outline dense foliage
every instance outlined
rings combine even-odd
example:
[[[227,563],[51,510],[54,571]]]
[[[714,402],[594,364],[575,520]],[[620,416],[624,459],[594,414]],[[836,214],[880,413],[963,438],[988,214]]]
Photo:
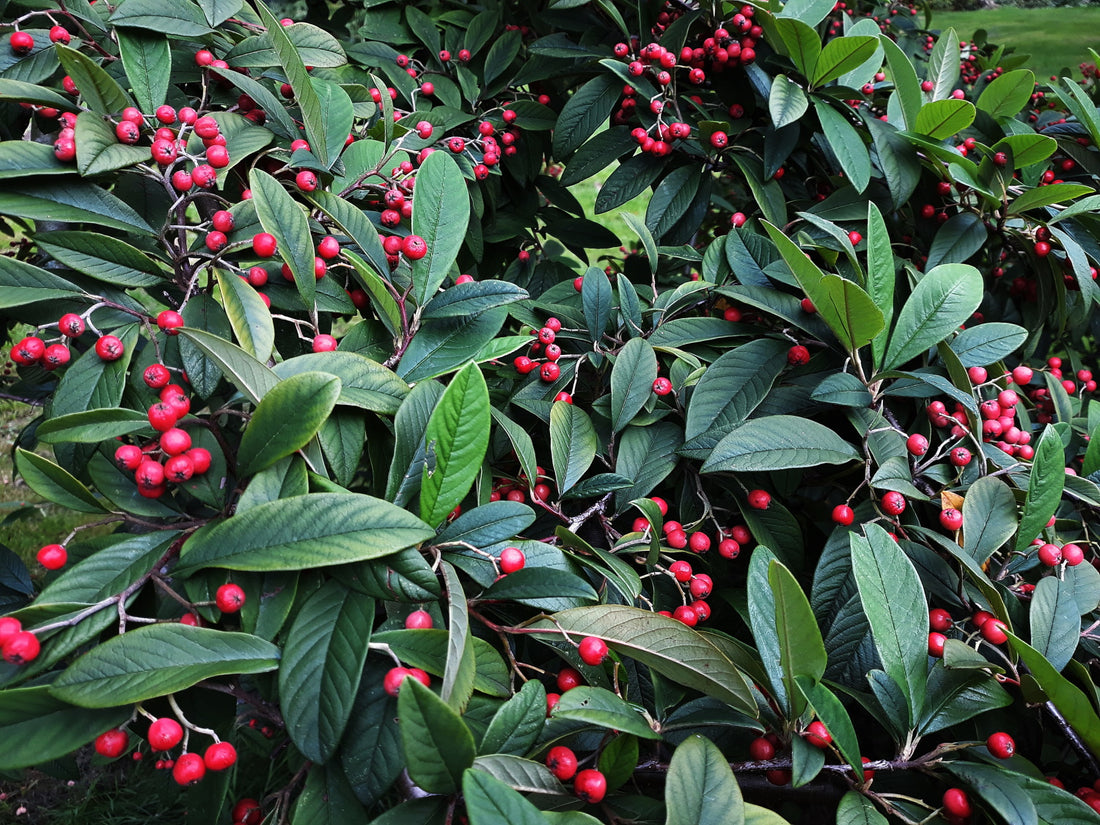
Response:
[[[293,23],[256,0],[72,0],[61,7],[7,2],[0,69],[0,212],[14,242],[0,261],[0,309],[18,369],[3,391],[42,407],[14,454],[26,485],[110,530],[56,537],[31,572],[0,547],[0,771],[91,754],[189,787],[163,821],[337,823],[767,823],[804,815],[853,822],[1096,822],[1099,745],[1097,529],[1100,407],[1093,399],[1100,243],[1100,116],[1091,98],[1069,78],[1042,88],[1003,48],[934,35],[919,8],[810,0],[754,5],[555,0],[547,4],[371,4]],[[617,162],[595,200],[600,214],[652,191],[632,238],[616,238],[569,191]]]

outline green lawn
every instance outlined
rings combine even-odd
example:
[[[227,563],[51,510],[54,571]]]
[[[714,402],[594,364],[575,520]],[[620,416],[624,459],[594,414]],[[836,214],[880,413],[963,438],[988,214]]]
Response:
[[[1092,62],[1088,47],[1100,50],[1100,6],[1027,9],[1010,7],[968,12],[934,12],[932,24],[935,29],[955,28],[961,39],[969,40],[977,29],[986,29],[989,42],[1015,47],[1016,52],[1032,55],[1027,67],[1034,69],[1038,81],[1043,82],[1053,75],[1066,75],[1080,80],[1078,65],[1084,61]]]

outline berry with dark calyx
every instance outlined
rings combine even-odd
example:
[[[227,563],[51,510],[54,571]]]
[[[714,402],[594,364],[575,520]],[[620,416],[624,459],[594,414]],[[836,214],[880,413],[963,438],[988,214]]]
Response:
[[[414,261],[419,260],[425,256],[428,250],[425,241],[419,235],[408,235],[401,242],[401,252],[408,258]]]
[[[22,625],[19,619],[10,616],[0,617],[0,647],[17,634],[22,631]]]
[[[525,564],[525,555],[519,548],[513,547],[506,547],[501,551],[500,560],[500,568],[503,574],[513,573],[523,568]]]
[[[171,310],[166,310],[159,313],[156,320],[158,327],[169,335],[177,335],[179,329],[185,325],[184,319],[178,312]]]
[[[222,585],[217,589],[215,597],[215,603],[218,609],[224,613],[238,613],[245,602],[245,594],[242,588],[238,585],[234,583],[227,583]]]
[[[116,450],[114,456],[115,464],[121,469],[128,470],[132,472],[137,470],[141,463],[143,456],[141,449],[135,445],[121,445]]]
[[[826,749],[832,741],[831,735],[822,721],[818,720],[814,720],[807,728],[803,734],[803,738],[810,744],[820,749]]]
[[[29,33],[22,31],[15,31],[10,36],[9,45],[13,55],[21,57],[30,53],[34,46],[34,39]]]
[[[172,770],[173,779],[181,786],[189,786],[198,783],[206,775],[206,766],[202,757],[196,753],[184,753],[176,760]]]
[[[11,350],[11,358],[15,363],[26,366],[37,363],[45,354],[46,345],[42,339],[35,336],[29,336],[20,340]]]
[[[59,544],[48,544],[39,549],[36,556],[38,563],[48,570],[57,570],[61,568],[66,564],[68,556],[65,547]]]
[[[175,408],[170,404],[164,401],[160,401],[153,404],[148,411],[148,418],[151,426],[159,432],[165,432],[174,427],[178,420],[179,416]]]
[[[116,758],[124,753],[129,744],[129,736],[126,731],[115,728],[101,734],[95,739],[94,748],[99,755],[111,759]]]
[[[177,455],[169,458],[164,464],[165,480],[174,483],[179,484],[187,481],[191,479],[194,473],[194,468],[190,458],[186,455]]]
[[[699,599],[707,597],[713,591],[713,581],[711,577],[704,573],[698,573],[693,576],[689,584],[689,591],[693,597]]]
[[[691,565],[687,561],[679,560],[670,564],[668,570],[678,582],[684,583],[688,582],[692,578],[693,572]]]
[[[318,181],[315,173],[309,170],[300,170],[295,177],[295,182],[298,188],[305,192],[311,192],[316,190],[318,186]]]
[[[728,135],[724,132],[720,131],[716,131],[711,134],[709,139],[712,147],[719,149],[721,149],[728,145]]]
[[[958,530],[962,527],[963,521],[963,515],[961,511],[956,508],[946,508],[940,511],[939,520],[942,526],[947,530],[954,531]]]
[[[63,45],[68,45],[71,40],[71,35],[63,26],[55,25],[49,29],[48,35],[51,42],[60,43]]]
[[[970,451],[963,447],[956,447],[949,452],[949,459],[952,464],[957,467],[962,467],[968,465],[972,458]]]
[[[44,369],[48,370],[53,370],[65,365],[69,362],[71,355],[69,348],[63,344],[52,344],[45,349],[41,363]]]
[[[429,629],[433,627],[433,620],[431,615],[427,610],[419,609],[410,613],[405,619],[404,625],[406,629]]]
[[[603,773],[595,769],[586,769],[577,774],[574,781],[574,791],[577,796],[587,803],[596,804],[603,800],[607,791],[607,780]]]
[[[100,337],[95,344],[95,352],[103,361],[115,361],[122,357],[124,353],[124,346],[122,341],[118,337],[108,334]]]
[[[608,647],[604,641],[598,637],[588,636],[581,640],[578,648],[578,652],[581,659],[585,664],[592,666],[597,666],[602,664],[608,657]]]
[[[78,315],[74,313],[66,313],[59,321],[59,332],[66,337],[71,338],[79,337],[85,330],[86,326],[84,320]]]
[[[176,719],[169,717],[162,717],[153,721],[150,725],[147,738],[151,749],[155,751],[167,751],[176,746],[182,740],[183,734],[182,726]]]
[[[736,541],[732,539],[723,539],[718,546],[718,553],[724,558],[732,560],[737,558],[740,553],[740,544]]]
[[[1008,733],[1002,732],[995,732],[988,737],[986,741],[987,748],[992,755],[1000,759],[1006,759],[1010,758],[1014,755],[1016,747],[1013,739]]]
[[[233,214],[227,210],[217,210],[211,218],[211,224],[215,230],[225,233],[227,233],[233,230],[235,223]]]
[[[771,501],[771,495],[766,491],[759,489],[755,489],[748,492],[748,505],[754,509],[763,510],[767,509]]]
[[[40,651],[40,643],[37,637],[31,632],[22,630],[10,636],[0,647],[0,654],[6,662],[16,665],[22,665],[35,659]]]
[[[570,748],[563,746],[555,746],[547,753],[545,764],[552,774],[561,781],[568,781],[576,775],[578,763],[575,753]]]
[[[206,768],[213,771],[226,770],[237,762],[237,751],[230,742],[215,742],[208,747],[203,755],[203,762]]]
[[[788,364],[795,366],[803,365],[809,362],[810,358],[809,350],[804,345],[795,345],[788,350],[787,357]]]
[[[560,368],[557,363],[551,362],[546,362],[540,368],[540,378],[545,382],[550,383],[557,380],[560,375]]]
[[[882,496],[881,503],[882,509],[889,515],[895,516],[899,515],[905,511],[907,504],[905,497],[900,492],[894,491],[889,491]]]
[[[146,385],[153,389],[160,389],[168,385],[171,378],[169,370],[163,364],[152,364],[143,371],[143,379]]]

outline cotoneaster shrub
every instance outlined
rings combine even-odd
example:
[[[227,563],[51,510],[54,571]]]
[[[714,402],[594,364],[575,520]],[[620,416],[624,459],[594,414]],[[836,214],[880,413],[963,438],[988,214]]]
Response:
[[[17,335],[6,393],[42,407],[14,454],[22,480],[38,494],[115,528],[105,536],[57,536],[29,571],[7,550],[0,568],[0,770],[21,770],[84,748],[186,787],[175,818],[194,822],[401,823],[765,822],[804,818],[808,787],[815,817],[851,822],[1094,822],[1100,731],[1094,680],[1100,577],[1096,570],[1100,408],[1094,402],[1099,120],[1093,101],[1069,78],[1043,87],[1004,50],[933,33],[919,8],[806,1],[737,7],[614,3],[371,5],[295,21],[241,0],[124,0],[119,4],[7,5],[0,68],[0,209],[13,241],[0,262],[0,317]],[[595,200],[599,214],[651,192],[631,238],[618,238],[585,212],[569,189],[616,164]]]

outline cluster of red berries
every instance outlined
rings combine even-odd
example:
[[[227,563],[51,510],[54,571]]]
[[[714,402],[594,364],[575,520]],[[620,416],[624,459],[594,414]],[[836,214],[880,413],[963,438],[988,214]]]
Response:
[[[51,371],[67,364],[71,359],[71,352],[67,342],[80,337],[86,329],[85,319],[74,313],[67,313],[60,318],[57,325],[60,335],[56,342],[50,343],[35,335],[24,337],[13,346],[10,355],[12,361],[21,366],[40,366],[47,371]],[[104,336],[108,341],[101,346],[97,343],[96,350],[100,357],[109,356],[117,352],[120,357],[122,353],[122,343],[115,336]],[[108,357],[103,360],[114,360]]]
[[[523,503],[529,496],[531,501],[548,501],[552,494],[552,489],[548,483],[549,477],[542,466],[536,466],[537,475],[536,482],[532,487],[525,474],[521,473],[519,479],[495,479],[490,493],[490,501],[504,500]]]
[[[21,622],[14,616],[0,617],[0,655],[6,662],[16,665],[21,665],[34,660],[40,652],[40,643],[37,637],[32,632],[23,630]]]
[[[183,728],[179,721],[170,717],[162,717],[152,720],[146,738],[151,751],[166,755],[156,760],[155,767],[160,770],[171,770],[175,781],[182,786],[194,785],[202,779],[208,771],[224,771],[237,762],[237,751],[230,742],[216,741],[207,747],[203,755],[193,752],[185,752],[175,759],[167,756],[167,752],[175,748],[183,739]],[[130,737],[125,729],[115,728],[102,733],[95,739],[94,746],[97,753],[105,758],[114,759],[126,752],[130,744]],[[140,750],[134,752],[134,759],[139,760],[141,756]]]
[[[561,369],[557,362],[562,356],[561,347],[555,342],[557,334],[563,328],[560,319],[552,317],[547,319],[543,327],[537,330],[531,330],[531,334],[537,338],[530,346],[527,355],[517,356],[512,363],[519,374],[526,375],[538,369],[540,380],[551,384],[560,377]],[[541,353],[546,360],[540,363],[536,358]],[[563,397],[556,400],[568,400]]]
[[[578,771],[578,759],[573,750],[565,746],[555,746],[548,751],[545,761],[546,766],[556,778],[563,782],[574,780],[574,794],[587,803],[596,805],[603,800],[607,791],[607,781],[605,775],[597,769],[586,769]]]

